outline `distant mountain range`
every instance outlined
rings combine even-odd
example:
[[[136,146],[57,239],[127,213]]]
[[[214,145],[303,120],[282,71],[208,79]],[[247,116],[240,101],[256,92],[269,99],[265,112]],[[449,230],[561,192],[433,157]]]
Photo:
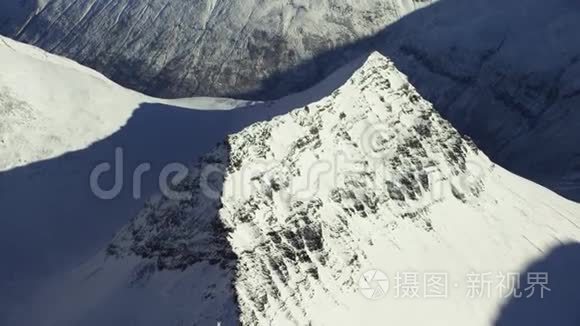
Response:
[[[0,33],[30,43],[94,68],[123,85],[142,92],[162,97],[219,96],[261,100],[278,98],[309,88],[340,67],[360,56],[377,50],[393,60],[426,99],[461,132],[468,135],[494,160],[514,172],[548,187],[572,199],[580,199],[580,151],[576,145],[580,120],[577,108],[580,103],[580,46],[577,40],[580,8],[576,2],[568,0],[545,1],[535,0],[511,1],[488,0],[394,1],[366,1],[328,0],[315,2],[297,1],[155,1],[48,0],[44,1],[6,1],[0,4]]]
[[[267,84],[262,83],[279,72],[289,70],[306,60],[339,46],[351,43],[374,34],[403,15],[424,5],[430,1],[400,0],[369,0],[365,1],[333,0],[310,1],[216,0],[152,0],[142,1],[120,0],[54,0],[42,1],[26,0],[18,2],[9,1],[0,4],[0,33],[73,59],[83,64],[94,68],[125,86],[159,97],[188,97],[193,95],[238,97],[275,98],[310,87],[335,69],[353,59],[353,54],[337,55],[334,61],[312,65],[309,69]]]

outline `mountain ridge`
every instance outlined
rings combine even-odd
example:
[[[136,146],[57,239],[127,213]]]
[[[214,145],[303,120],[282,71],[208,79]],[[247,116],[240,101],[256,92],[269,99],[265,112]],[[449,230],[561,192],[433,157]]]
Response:
[[[182,3],[172,2],[165,14],[173,19],[158,22],[162,30],[184,37],[177,27],[172,33],[170,22],[193,29],[203,46],[186,39],[184,49],[194,45],[200,52],[174,53],[171,47],[154,48],[154,44],[168,42],[163,36],[160,41],[145,41],[157,37],[156,29],[149,29],[150,33],[134,31],[133,24],[147,24],[137,17],[155,17],[164,3],[156,2],[149,8],[146,3],[119,13],[124,18],[117,22],[114,15],[101,19],[99,13],[123,9],[122,3],[106,2],[110,5],[99,12],[99,1],[76,32],[58,32],[59,28],[70,29],[92,1],[79,1],[67,11],[63,9],[70,0],[42,2],[46,9],[28,31],[17,38],[49,49],[58,44],[69,45],[74,48],[55,51],[96,67],[99,61],[111,63],[97,67],[117,81],[136,89],[164,92],[168,95],[226,95],[239,98],[274,99],[306,89],[351,60],[372,50],[379,50],[394,61],[418,89],[458,130],[468,135],[494,160],[511,171],[542,184],[574,201],[580,198],[580,173],[577,165],[580,155],[574,140],[578,138],[577,107],[579,99],[578,75],[580,51],[574,32],[578,28],[577,4],[568,0],[559,0],[552,4],[537,0],[511,1],[482,1],[445,0],[433,2],[391,2],[369,22],[363,12],[377,3],[350,4],[360,15],[345,21],[341,14],[349,5],[332,7],[333,1],[306,7],[305,20],[293,20],[294,28],[306,30],[304,38],[298,33],[284,34],[284,17],[295,17],[293,11],[302,3],[288,4],[289,14],[284,14],[285,6],[272,3],[262,9],[273,19],[255,20],[256,30],[269,29],[249,38],[251,27],[239,35],[245,18],[235,18],[250,8],[241,2],[227,6],[243,5],[243,10],[220,11],[225,2],[195,2],[200,9],[189,16],[198,17],[210,8],[215,17],[228,18],[223,28],[204,33],[195,25],[205,22],[204,18],[189,20],[174,13]],[[153,46],[153,57],[163,61],[164,55],[175,59],[161,75],[150,72],[148,61],[148,50],[119,56],[127,51],[102,44],[123,42],[130,38],[132,47]],[[310,49],[290,58],[284,47],[303,49],[302,40]],[[59,42],[62,38],[87,39],[85,45],[76,47],[75,42]],[[3,31],[6,35],[17,36],[6,28],[23,25],[5,22]],[[203,81],[201,88],[185,83],[198,77]],[[329,22],[326,26],[314,29],[311,20]],[[91,56],[105,52],[92,62],[85,57],[83,50]],[[106,26],[110,19],[115,33],[98,26]],[[30,0],[24,15],[35,11]],[[345,26],[351,26],[359,32],[342,32]],[[189,77],[177,78],[186,73],[187,66],[193,69]],[[42,20],[47,20],[54,29],[45,29]],[[12,10],[0,10],[9,18]],[[172,93],[166,87],[184,89]],[[6,2],[0,6],[14,7],[14,3]],[[216,62],[204,60],[216,56]],[[131,57],[127,63],[119,58]],[[336,12],[340,19],[331,19]],[[297,37],[297,43],[288,40]],[[139,78],[123,78],[135,75]]]
[[[523,270],[529,262],[561,242],[577,242],[580,237],[579,206],[512,174],[491,162],[469,139],[463,137],[424,100],[390,60],[374,53],[343,86],[319,101],[264,122],[259,122],[233,135],[200,160],[197,168],[175,189],[181,197],[155,196],[135,219],[117,234],[109,247],[41,295],[38,304],[44,307],[39,316],[47,321],[65,322],[67,309],[77,312],[69,323],[91,325],[137,322],[142,325],[193,323],[292,324],[331,324],[360,321],[418,324],[428,312],[434,325],[490,325],[504,302],[497,296],[468,301],[460,289],[452,289],[447,300],[403,300],[391,294],[375,302],[361,295],[359,281],[366,270],[381,270],[393,278],[395,272],[422,272],[445,271],[456,280],[474,271],[513,272]],[[128,302],[146,296],[133,305],[119,307],[114,302]],[[47,298],[54,297],[55,290],[63,301],[48,303]],[[340,152],[339,161],[347,165],[332,166]],[[99,296],[89,294],[98,287]],[[81,298],[72,303],[68,298]]]

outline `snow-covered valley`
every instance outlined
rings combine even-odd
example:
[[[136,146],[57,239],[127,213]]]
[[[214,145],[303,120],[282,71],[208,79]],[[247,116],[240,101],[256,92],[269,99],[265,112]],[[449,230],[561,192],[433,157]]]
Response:
[[[577,281],[573,276],[579,272],[580,206],[493,163],[473,142],[459,133],[417,91],[391,60],[376,53],[347,65],[311,90],[276,101],[261,103],[216,99],[161,100],[126,90],[93,71],[72,62],[4,38],[0,44],[0,62],[4,63],[0,77],[0,138],[5,139],[0,176],[0,248],[6,266],[0,275],[0,322],[9,325],[295,325],[393,324],[398,325],[548,325],[547,320],[563,326],[576,325]],[[495,292],[469,299],[467,276],[474,273],[520,273],[551,272],[550,296],[543,300],[514,300]],[[90,170],[103,161],[114,163],[116,147],[124,150],[125,189],[112,201],[103,201],[92,193],[89,180]],[[449,276],[449,296],[436,299],[401,297],[396,288],[396,274],[413,272],[423,275],[437,273]],[[157,178],[165,165],[176,162],[191,166],[191,174],[176,188],[177,198],[158,195]],[[392,281],[387,295],[372,299],[365,296],[365,276],[368,271],[382,271]],[[133,199],[132,172],[143,162],[153,166],[143,180],[141,199]],[[535,307],[521,313],[520,303]]]

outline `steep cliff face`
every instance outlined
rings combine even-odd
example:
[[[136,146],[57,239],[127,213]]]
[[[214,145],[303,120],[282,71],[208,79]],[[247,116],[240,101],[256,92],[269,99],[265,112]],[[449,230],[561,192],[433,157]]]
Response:
[[[70,324],[97,325],[106,320],[107,324],[172,325],[217,323],[326,325],[363,323],[423,324],[427,318],[435,325],[490,325],[504,300],[503,292],[472,300],[466,299],[469,272],[519,272],[527,263],[557,243],[580,239],[579,206],[512,174],[491,162],[470,140],[463,137],[422,98],[388,58],[375,54],[341,87],[323,99],[266,122],[257,123],[233,135],[200,160],[182,182],[165,195],[153,198],[139,215],[117,234],[106,250],[40,297],[46,321],[70,320]],[[444,301],[425,298],[405,299],[396,287],[398,274],[407,272],[447,274],[450,291]],[[368,271],[382,271],[393,283],[386,296],[368,297]],[[64,298],[75,292],[75,301],[45,302],[55,293]],[[140,297],[134,304],[116,305]],[[64,307],[75,315],[62,314]]]
[[[279,97],[310,86],[355,56],[351,53],[337,54],[332,61],[314,63],[308,69],[265,85],[261,83],[278,72],[288,70],[306,60],[319,55],[330,49],[368,37],[405,14],[429,2],[412,0],[392,1],[367,0],[363,1],[341,0],[306,1],[300,0],[287,1],[157,0],[144,1],[118,0],[50,0],[42,2],[24,1],[20,5],[10,1],[0,4],[0,32],[4,34],[70,58],[97,69],[121,84],[143,92],[162,97],[184,97],[196,95],[218,96],[256,93],[254,97]]]

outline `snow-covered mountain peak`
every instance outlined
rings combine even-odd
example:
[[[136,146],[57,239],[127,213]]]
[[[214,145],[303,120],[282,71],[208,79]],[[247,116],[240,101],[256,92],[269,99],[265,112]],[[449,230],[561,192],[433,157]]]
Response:
[[[367,251],[388,232],[398,229],[400,224],[413,225],[416,233],[430,233],[437,227],[430,218],[431,207],[444,200],[446,195],[459,202],[467,202],[482,191],[484,178],[492,164],[435,112],[431,105],[422,99],[390,60],[375,52],[347,83],[327,98],[269,122],[257,124],[229,138],[230,161],[226,176],[219,218],[228,230],[232,230],[230,243],[238,258],[238,271],[236,286],[243,321],[248,324],[258,320],[258,324],[288,319],[300,325],[311,320],[313,313],[304,302],[323,294],[321,305],[329,305],[343,294],[356,292],[362,266],[369,266]],[[452,182],[469,179],[469,187],[462,189]],[[480,170],[467,170],[468,162],[475,163]],[[446,190],[441,184],[447,182],[452,186]]]
[[[477,164],[482,170],[488,170],[492,165],[471,142],[465,139],[437,114],[429,103],[422,99],[403,74],[398,71],[392,62],[378,53],[373,53],[366,62],[344,85],[336,90],[327,98],[267,122],[256,124],[229,138],[230,162],[224,195],[225,202],[252,200],[256,190],[268,193],[277,192],[277,196],[285,202],[311,200],[314,195],[340,200],[341,193],[350,191],[340,187],[350,187],[388,189],[388,198],[400,202],[417,200],[429,191],[430,178],[437,177],[446,179],[466,173],[468,163]],[[258,183],[258,188],[246,189],[238,186]]]
[[[185,313],[166,306],[168,316],[190,322],[224,321],[249,325],[274,324],[341,324],[382,321],[410,325],[420,324],[423,316],[416,311],[430,311],[434,321],[451,319],[458,324],[488,325],[502,303],[500,295],[481,301],[469,301],[456,288],[446,301],[406,301],[391,295],[376,304],[360,294],[361,276],[368,270],[380,270],[386,273],[444,271],[457,280],[474,270],[518,271],[538,255],[538,248],[547,249],[555,243],[580,238],[577,218],[578,206],[511,174],[494,164],[469,141],[452,128],[415,90],[389,59],[374,53],[343,86],[321,100],[270,121],[257,123],[230,137],[213,151],[202,158],[171,196],[160,196],[152,200],[136,219],[118,234],[107,250],[104,268],[99,260],[83,273],[97,272],[97,277],[90,282],[97,282],[121,264],[126,272],[126,282],[150,289],[160,286],[184,295],[175,285],[183,286],[196,278],[195,289],[185,294],[192,304]],[[470,313],[449,315],[450,311],[457,312],[457,308]],[[393,308],[388,315],[383,314],[385,305]]]
[[[211,153],[202,158],[186,181],[179,186],[178,198],[173,200],[158,198],[152,201],[140,216],[130,225],[131,232],[122,233],[120,240],[109,248],[116,255],[117,249],[128,244],[132,252],[148,258],[159,258],[158,266],[171,269],[182,268],[200,259],[200,253],[191,254],[186,250],[176,255],[172,254],[181,246],[207,249],[207,244],[219,243],[214,239],[198,238],[190,231],[193,224],[195,232],[216,231],[215,222],[225,223],[227,229],[233,230],[252,219],[248,214],[264,202],[288,210],[314,207],[328,201],[343,205],[349,216],[376,214],[380,204],[387,204],[389,210],[397,213],[399,217],[409,217],[428,232],[432,228],[431,221],[421,218],[424,209],[442,199],[434,197],[445,195],[445,188],[431,189],[437,182],[460,181],[470,186],[465,191],[459,190],[460,185],[452,184],[453,193],[464,201],[480,193],[485,173],[494,166],[471,142],[465,139],[437,114],[429,103],[422,99],[390,60],[374,52],[345,84],[320,101],[269,121],[257,123],[230,137]],[[277,222],[286,223],[284,214],[272,214],[265,222],[270,226],[261,233],[275,232]],[[152,236],[163,237],[171,233],[171,248],[157,248],[160,239],[156,240],[154,253],[150,251]],[[178,233],[190,241],[208,241],[201,245],[174,241]],[[181,225],[184,229],[167,231],[167,223]],[[249,234],[243,227],[239,234]],[[133,241],[126,242],[127,233]],[[223,237],[223,233],[216,233],[216,237]]]
[[[269,1],[249,0],[42,0],[0,1],[0,33],[76,60],[101,72],[124,86],[158,96],[170,97],[200,95],[237,97],[262,100],[279,98],[306,89],[362,53],[374,48],[393,59],[424,97],[436,106],[440,113],[460,131],[470,136],[493,160],[511,171],[541,184],[569,198],[580,200],[579,153],[577,144],[579,125],[580,81],[580,43],[576,41],[580,11],[576,2],[567,0],[549,2],[541,0],[478,1],[372,0]]]
[[[38,49],[0,37],[0,208],[0,252],[5,266],[0,273],[0,325],[285,325],[393,324],[398,325],[454,325],[577,325],[580,294],[570,291],[577,283],[577,253],[562,255],[558,248],[577,250],[580,237],[580,207],[531,182],[515,176],[493,163],[434,110],[429,99],[453,125],[471,136],[496,162],[565,194],[578,193],[577,119],[579,50],[574,27],[580,20],[573,2],[520,1],[338,0],[305,1],[173,0],[26,0],[0,2],[0,32],[93,67],[126,86],[160,96],[237,94],[246,98],[274,98],[305,89],[369,48],[379,49],[394,62],[374,52],[347,80],[337,74],[313,89],[276,101],[257,103],[220,99],[162,100],[122,88],[96,71]],[[124,150],[123,172],[151,165],[141,189],[131,189],[128,181],[115,199],[103,203],[87,179],[98,163],[115,160],[118,148]],[[530,301],[516,301],[515,308],[527,316],[509,316],[512,290],[499,274],[552,271],[553,266],[567,271],[549,275],[549,296],[530,308]],[[219,140],[220,144],[198,161],[178,185],[142,205],[135,191],[145,198],[158,190],[157,180],[169,162],[191,162]],[[445,297],[427,298],[426,275],[435,273],[446,280]],[[474,280],[491,275],[490,289],[474,289]],[[395,67],[407,74],[418,92]],[[95,250],[100,253],[80,266]],[[341,75],[355,65],[344,66]]]

